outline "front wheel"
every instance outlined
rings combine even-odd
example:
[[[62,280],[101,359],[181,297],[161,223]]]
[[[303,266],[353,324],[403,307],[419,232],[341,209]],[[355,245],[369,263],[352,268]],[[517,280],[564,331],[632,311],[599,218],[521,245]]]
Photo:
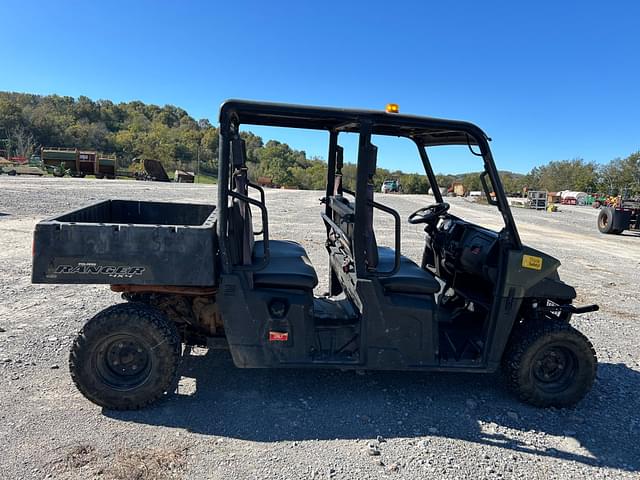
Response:
[[[503,366],[509,387],[523,401],[541,407],[566,407],[574,405],[580,401],[591,388],[595,378],[597,367],[597,359],[593,346],[585,336],[566,322],[551,319],[540,321],[532,321],[516,325],[503,359]]]
[[[139,409],[153,403],[174,387],[181,355],[181,343],[179,334],[174,324],[159,311],[146,305],[137,303],[126,303],[112,306],[99,313],[87,322],[74,342],[70,354],[69,365],[72,379],[81,393],[93,403],[106,408],[121,410]]]

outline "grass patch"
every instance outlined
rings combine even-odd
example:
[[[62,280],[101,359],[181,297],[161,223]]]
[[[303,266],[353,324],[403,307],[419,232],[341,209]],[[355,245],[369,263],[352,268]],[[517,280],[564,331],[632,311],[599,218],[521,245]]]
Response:
[[[184,470],[186,463],[184,449],[153,449],[131,450],[122,449],[117,451],[109,467],[103,473],[104,478],[111,480],[161,480],[171,478],[176,478],[177,474]]]
[[[100,478],[106,480],[164,480],[180,478],[186,467],[186,448],[155,448],[133,449],[120,448],[114,453],[102,454],[97,451],[94,446],[81,444],[69,448],[60,458],[49,465],[49,469],[54,478]]]
[[[217,184],[217,178],[214,177],[209,175],[201,174],[200,175],[196,175],[195,183],[208,184]]]
[[[73,447],[67,452],[63,458],[63,462],[61,462],[65,470],[69,470],[81,468],[96,460],[95,448],[90,445],[78,445]]]

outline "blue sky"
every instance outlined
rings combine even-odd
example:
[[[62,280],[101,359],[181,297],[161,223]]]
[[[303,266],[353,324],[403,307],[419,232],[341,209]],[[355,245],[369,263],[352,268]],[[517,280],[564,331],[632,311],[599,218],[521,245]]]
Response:
[[[104,98],[116,101],[140,100],[153,103],[178,105],[197,118],[206,117],[216,123],[218,105],[227,97],[351,107],[382,108],[389,102],[397,102],[404,113],[468,120],[479,124],[493,139],[492,148],[499,168],[522,172],[551,160],[580,157],[601,163],[640,150],[640,1],[489,2],[467,1],[447,2],[330,2],[92,1],[37,2],[0,0],[3,40],[0,44],[0,90]],[[326,136],[315,133],[253,129],[266,138],[277,137],[312,155],[325,156]],[[413,152],[405,144],[380,158],[380,166],[416,171],[419,167]],[[447,152],[437,158],[436,170],[443,172],[463,171],[479,167],[472,159]]]

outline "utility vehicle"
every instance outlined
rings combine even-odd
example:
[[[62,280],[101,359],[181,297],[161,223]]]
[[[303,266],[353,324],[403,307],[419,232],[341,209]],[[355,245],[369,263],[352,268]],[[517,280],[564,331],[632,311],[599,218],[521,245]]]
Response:
[[[402,191],[402,188],[398,179],[386,179],[382,184],[381,189],[381,193],[398,193]]]
[[[597,310],[598,306],[574,307],[575,289],[559,280],[558,260],[521,243],[484,131],[470,123],[376,111],[327,108],[231,100],[221,106],[218,193],[217,206],[113,200],[102,202],[39,223],[35,228],[33,281],[39,283],[102,283],[121,293],[127,302],[111,306],[88,321],[73,344],[70,356],[70,373],[79,390],[94,403],[112,409],[134,409],[148,405],[174,389],[183,344],[207,344],[228,347],[237,367],[301,367],[489,373],[503,366],[508,384],[522,400],[541,406],[565,406],[575,404],[590,390],[598,364],[591,342],[569,324],[572,315]],[[266,192],[248,177],[245,144],[240,135],[241,124],[324,130],[328,140],[328,174],[319,227],[326,232],[326,255],[330,267],[329,290],[325,296],[313,295],[318,279],[303,245],[290,240],[271,238]],[[402,254],[402,219],[394,209],[375,201],[373,180],[378,152],[371,136],[403,137],[413,143],[436,200],[409,215],[408,223],[424,225],[425,241],[421,264]],[[449,213],[450,204],[444,202],[429,158],[428,149],[457,144],[481,157],[484,168],[479,177],[488,203],[500,211],[505,227],[494,232]],[[344,152],[340,139],[349,134],[358,138],[356,182],[353,192],[342,183]],[[374,209],[394,219],[394,248],[378,246],[373,221]],[[253,223],[252,208],[260,215]]]

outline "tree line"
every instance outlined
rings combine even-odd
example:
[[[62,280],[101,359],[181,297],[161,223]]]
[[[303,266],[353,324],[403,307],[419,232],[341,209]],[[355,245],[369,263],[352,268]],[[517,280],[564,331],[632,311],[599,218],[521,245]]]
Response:
[[[77,97],[0,92],[0,149],[8,156],[29,156],[38,151],[41,146],[65,147],[96,150],[117,155],[121,167],[130,167],[134,159],[155,159],[161,161],[167,170],[181,168],[194,170],[198,162],[201,172],[217,175],[218,149],[219,145],[218,130],[206,119],[195,120],[185,110],[171,105],[159,106],[136,101],[117,103],[107,100],[94,101],[84,96]],[[614,159],[604,165],[579,159],[553,161],[545,165],[533,168],[527,175],[501,171],[501,177],[506,191],[513,194],[521,193],[524,188],[556,191],[565,189],[612,194],[624,193],[640,194],[640,152],[635,152],[625,158]],[[326,162],[320,158],[307,156],[306,151],[293,149],[285,143],[274,140],[264,142],[262,138],[250,132],[242,132],[247,148],[248,169],[252,178],[267,177],[275,184],[305,189],[323,189],[326,181]],[[426,176],[378,168],[374,180],[377,189],[386,178],[398,178],[405,193],[426,193],[430,187]],[[455,182],[461,182],[467,190],[480,190],[479,171],[456,175],[438,174],[437,179],[440,186],[449,187]],[[345,164],[343,171],[345,185],[353,189],[355,182],[355,164]]]

